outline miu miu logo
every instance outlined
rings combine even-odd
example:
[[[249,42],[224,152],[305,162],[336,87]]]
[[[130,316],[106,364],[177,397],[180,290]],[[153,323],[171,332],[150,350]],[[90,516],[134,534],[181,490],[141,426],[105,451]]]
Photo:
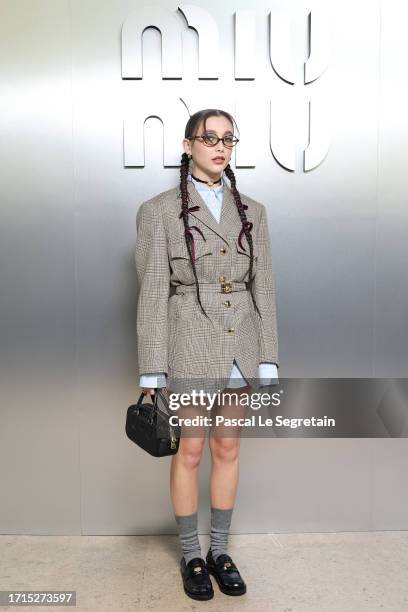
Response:
[[[262,23],[254,10],[236,10],[231,21],[221,28],[219,21],[202,6],[181,4],[175,12],[156,5],[139,6],[129,14],[122,28],[122,80],[140,81],[127,90],[124,126],[124,166],[129,167],[144,167],[144,123],[148,117],[158,117],[163,125],[163,165],[172,167],[180,164],[180,144],[187,118],[186,106],[191,114],[201,108],[223,108],[235,116],[240,132],[240,144],[234,149],[235,167],[255,168],[265,142],[274,158],[283,169],[295,172],[297,151],[303,151],[303,170],[307,172],[318,167],[326,157],[329,148],[328,93],[328,78],[320,79],[328,67],[330,51],[330,25],[328,15],[320,5],[295,14],[280,8],[270,11],[263,23],[268,26],[268,48],[270,74],[260,63],[267,57],[262,44]],[[143,81],[143,32],[148,28],[159,30],[161,37],[161,79]],[[198,75],[185,74],[183,66],[183,53],[189,28],[198,34]],[[302,65],[296,63],[293,52],[292,29],[295,22],[306,27],[308,56]],[[227,73],[229,57],[225,50],[225,40],[232,44],[233,78]],[[269,135],[269,143],[263,137],[263,133]],[[299,146],[303,139],[306,146]]]

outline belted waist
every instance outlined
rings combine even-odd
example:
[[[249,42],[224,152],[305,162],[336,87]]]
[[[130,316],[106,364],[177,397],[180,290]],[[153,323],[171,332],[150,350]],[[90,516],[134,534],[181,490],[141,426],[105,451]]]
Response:
[[[229,293],[231,292],[248,290],[246,282],[225,281],[227,282],[207,283],[199,283],[199,287],[200,293],[203,291],[207,291],[219,293]],[[196,293],[196,284],[190,285],[177,285],[175,292],[177,294],[192,293]]]

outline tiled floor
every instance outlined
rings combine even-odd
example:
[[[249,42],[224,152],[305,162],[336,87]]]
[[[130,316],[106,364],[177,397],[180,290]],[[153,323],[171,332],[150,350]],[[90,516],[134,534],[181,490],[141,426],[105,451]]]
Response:
[[[177,536],[0,536],[0,590],[77,590],[77,607],[35,607],[34,610],[123,611],[163,610],[167,612],[189,610],[245,610],[290,612],[321,611],[373,612],[378,610],[401,612],[408,610],[408,532],[389,532],[355,533],[231,535],[229,551],[247,584],[247,594],[239,597],[229,597],[220,592],[214,579],[215,598],[206,602],[197,602],[184,595],[179,571],[180,551]],[[199,535],[204,556],[208,547],[208,535]],[[3,606],[1,610],[17,609]]]

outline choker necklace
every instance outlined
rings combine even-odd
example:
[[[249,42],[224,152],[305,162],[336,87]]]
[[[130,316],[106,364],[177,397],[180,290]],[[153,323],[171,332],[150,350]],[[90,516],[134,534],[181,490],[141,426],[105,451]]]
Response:
[[[200,179],[196,177],[192,174],[191,175],[196,181],[204,183],[211,187],[213,185],[221,182],[221,176],[218,180],[214,181],[207,181]]]

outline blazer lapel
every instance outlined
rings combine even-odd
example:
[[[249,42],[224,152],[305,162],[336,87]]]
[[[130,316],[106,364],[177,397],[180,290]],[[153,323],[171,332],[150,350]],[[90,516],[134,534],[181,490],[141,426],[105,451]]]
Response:
[[[225,183],[224,186],[220,223],[217,222],[199,193],[195,188],[191,181],[187,181],[187,187],[191,202],[190,207],[199,206],[199,209],[189,213],[198,219],[229,244],[228,236],[232,233],[239,233],[242,225],[231,189]]]

